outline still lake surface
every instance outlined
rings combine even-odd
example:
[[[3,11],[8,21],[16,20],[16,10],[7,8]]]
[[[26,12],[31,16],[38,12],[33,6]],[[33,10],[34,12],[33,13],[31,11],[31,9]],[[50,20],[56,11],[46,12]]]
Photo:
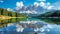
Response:
[[[13,21],[12,22],[14,22],[12,25],[7,25],[7,27],[0,28],[0,34],[60,34],[60,25],[57,25],[57,24],[52,24],[45,22],[39,19],[36,19],[36,18],[28,18],[23,20],[23,21],[16,21],[16,19],[12,19],[15,20],[15,22]],[[19,27],[22,26],[23,27],[23,30],[22,31],[18,31],[16,26],[18,23],[20,26]],[[18,19],[17,19],[18,20]],[[21,29],[22,29],[22,28]]]

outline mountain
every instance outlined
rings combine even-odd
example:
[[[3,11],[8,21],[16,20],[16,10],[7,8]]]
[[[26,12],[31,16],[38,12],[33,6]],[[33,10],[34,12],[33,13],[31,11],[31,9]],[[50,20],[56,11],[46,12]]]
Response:
[[[60,17],[60,10],[56,10],[54,11],[50,11],[46,13],[42,14],[41,14],[37,17]]]
[[[23,6],[22,8],[18,9],[19,10],[14,9],[15,11],[20,13],[23,12],[21,13],[26,13],[27,12],[28,13],[27,11],[31,11],[29,12],[30,14],[34,13],[33,14],[40,14],[44,12],[44,10],[47,10],[40,6],[30,5],[28,6]],[[34,11],[35,11],[36,12],[34,12]],[[24,11],[25,11],[25,12],[24,12]]]
[[[28,15],[30,17],[34,17],[38,16],[38,15],[48,11],[49,10],[45,9],[42,7],[40,6],[31,5],[27,6],[24,6],[18,10],[14,9],[17,13],[19,13],[23,14],[27,16]]]
[[[56,10],[54,11],[50,11],[46,13],[42,14],[40,14],[40,15],[35,18],[37,18],[46,22],[52,24],[50,23],[60,25],[60,10]]]

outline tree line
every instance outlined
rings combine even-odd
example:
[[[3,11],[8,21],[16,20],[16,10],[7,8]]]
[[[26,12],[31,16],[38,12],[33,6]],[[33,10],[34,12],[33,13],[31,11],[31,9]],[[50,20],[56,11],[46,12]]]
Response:
[[[0,8],[0,15],[8,16],[15,17],[21,17],[22,16],[23,18],[24,15],[16,12],[10,11],[9,11],[6,9]]]

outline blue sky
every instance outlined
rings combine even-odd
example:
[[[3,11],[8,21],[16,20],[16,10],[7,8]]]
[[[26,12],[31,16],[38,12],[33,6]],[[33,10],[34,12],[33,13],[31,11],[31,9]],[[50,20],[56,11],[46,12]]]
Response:
[[[35,2],[39,2],[36,0],[0,0],[0,8],[15,8],[16,6],[16,2],[18,2],[22,1],[23,2],[25,6],[27,6],[34,3]],[[46,2],[50,2],[52,4],[56,2],[60,1],[60,0],[46,0]],[[4,2],[1,2],[2,1]]]

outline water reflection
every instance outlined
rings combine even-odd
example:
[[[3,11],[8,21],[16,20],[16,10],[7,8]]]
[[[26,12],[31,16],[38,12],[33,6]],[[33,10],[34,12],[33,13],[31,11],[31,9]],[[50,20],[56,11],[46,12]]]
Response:
[[[60,32],[60,26],[55,24],[50,24],[38,19],[32,18],[28,18],[28,20],[26,19],[21,19],[23,20],[19,19],[10,19],[6,21],[8,23],[7,26],[7,27],[0,28],[0,31],[3,31],[3,34],[5,30],[5,34],[6,33],[10,34],[9,33],[13,34],[13,33],[16,34],[53,34],[51,33],[55,34],[59,34]],[[3,22],[5,23],[5,21]],[[1,20],[1,22],[2,22],[2,21]],[[10,23],[10,21],[11,21],[11,22]],[[14,32],[15,32],[16,33],[14,33]]]
[[[56,25],[56,24],[49,24],[43,21],[34,20],[34,21],[33,20],[30,20],[30,21],[22,21],[18,25],[20,25],[21,26],[24,27],[22,28],[23,29],[22,32],[29,31],[32,33],[31,31],[34,31],[34,34],[52,34],[53,33],[53,34],[59,34],[60,31],[59,29],[60,28],[59,25]],[[28,24],[27,22],[29,22]],[[20,33],[21,31],[19,31]],[[37,22],[35,23],[35,22]],[[23,25],[25,25],[23,26]],[[24,28],[24,29],[23,28]],[[26,29],[26,30],[25,29]],[[55,32],[55,33],[54,33]]]
[[[12,19],[0,20],[0,28],[1,28],[6,26],[7,28],[7,24],[12,23],[21,22],[19,21],[24,21],[26,19],[16,18],[10,18]]]
[[[39,18],[39,19],[44,21],[50,24],[55,24],[60,25],[60,18],[48,18],[44,17],[46,18]]]

